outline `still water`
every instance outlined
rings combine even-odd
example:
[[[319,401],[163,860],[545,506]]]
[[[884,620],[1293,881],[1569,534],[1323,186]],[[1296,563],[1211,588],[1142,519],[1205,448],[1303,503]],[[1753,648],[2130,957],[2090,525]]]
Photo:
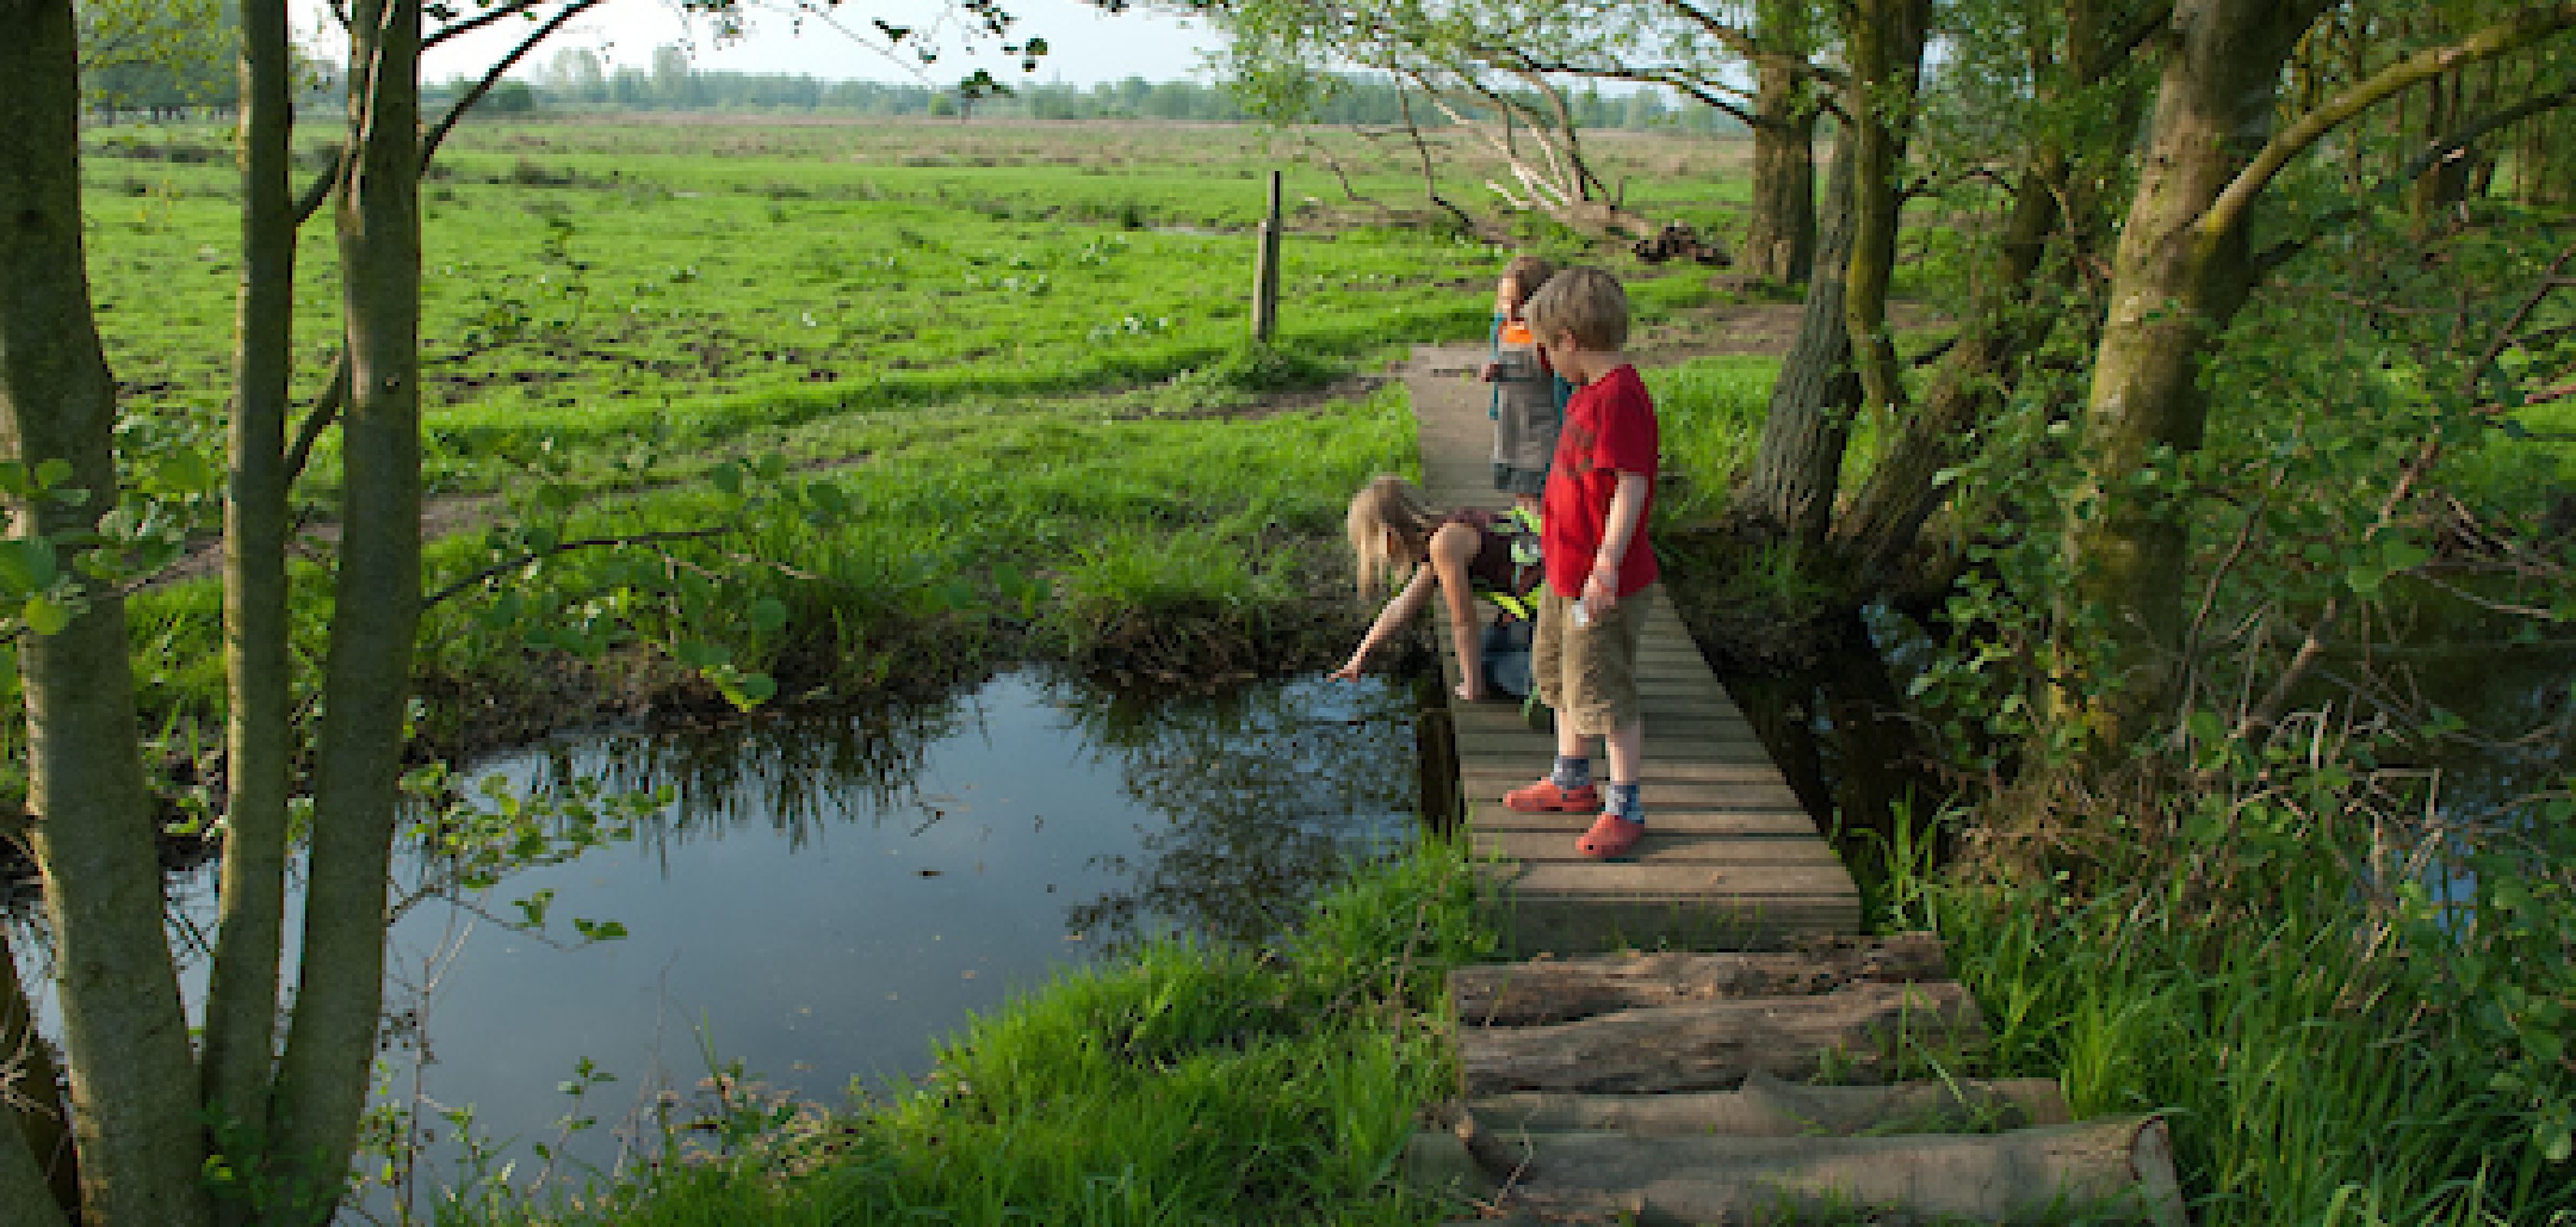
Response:
[[[616,1159],[614,1128],[665,1089],[687,1096],[716,1054],[777,1088],[829,1104],[930,1068],[933,1041],[1065,969],[1153,935],[1254,943],[1276,933],[1351,861],[1408,843],[1417,821],[1416,698],[1405,683],[1306,679],[1244,687],[1216,696],[1135,701],[1031,670],[1003,675],[947,702],[868,716],[794,714],[710,733],[596,733],[559,739],[475,764],[471,777],[502,776],[523,791],[588,777],[620,790],[669,785],[677,799],[638,825],[632,839],[510,876],[476,900],[424,902],[401,916],[389,950],[387,1100],[473,1108],[475,1129],[524,1159],[532,1142],[552,1142],[570,1101],[559,1088],[584,1060],[613,1075],[582,1107],[601,1124],[570,1147],[579,1160],[604,1168]],[[174,928],[183,934],[211,922],[214,867],[179,871],[169,882]],[[549,941],[512,926],[519,901],[551,890]],[[622,940],[571,945],[573,917],[623,925]],[[189,969],[191,998],[203,988],[201,959]],[[442,1143],[430,1154],[452,1168],[456,1152]],[[40,960],[41,933],[18,946]]]

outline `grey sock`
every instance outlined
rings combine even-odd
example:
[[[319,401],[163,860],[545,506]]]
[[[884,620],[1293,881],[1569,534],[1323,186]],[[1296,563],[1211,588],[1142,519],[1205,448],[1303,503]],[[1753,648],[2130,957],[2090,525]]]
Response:
[[[1623,784],[1611,783],[1606,786],[1604,797],[1604,813],[1613,814],[1625,820],[1643,825],[1644,821],[1639,784],[1633,783]]]
[[[1573,792],[1590,786],[1592,781],[1588,757],[1573,757],[1558,755],[1549,779],[1561,789]]]

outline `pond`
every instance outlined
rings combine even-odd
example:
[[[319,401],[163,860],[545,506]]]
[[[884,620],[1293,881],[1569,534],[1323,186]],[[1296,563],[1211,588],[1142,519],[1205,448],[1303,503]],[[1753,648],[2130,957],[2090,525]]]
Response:
[[[602,732],[565,737],[475,764],[471,777],[501,776],[522,792],[593,778],[613,789],[671,788],[676,799],[637,824],[631,841],[600,846],[567,863],[517,871],[478,899],[425,901],[400,917],[389,950],[387,1104],[421,1100],[439,1180],[453,1180],[458,1154],[438,1107],[472,1105],[474,1130],[523,1164],[574,1104],[561,1087],[586,1063],[615,1077],[592,1088],[579,1110],[601,1122],[565,1148],[575,1161],[605,1168],[617,1158],[616,1125],[642,1116],[664,1090],[687,1097],[715,1060],[734,1061],[770,1086],[828,1104],[929,1070],[933,1041],[1065,969],[1153,936],[1254,943],[1277,933],[1353,860],[1409,844],[1417,823],[1416,690],[1404,681],[1295,679],[1199,697],[1133,700],[1042,671],[1005,673],[946,702],[866,715],[794,713],[704,732]],[[179,870],[168,883],[176,932],[211,922],[214,866]],[[579,945],[567,924],[571,917],[622,925],[622,939]],[[544,891],[551,919],[544,939],[510,924]],[[41,933],[20,933],[22,958],[40,959]],[[187,970],[191,996],[202,990],[203,960]]]

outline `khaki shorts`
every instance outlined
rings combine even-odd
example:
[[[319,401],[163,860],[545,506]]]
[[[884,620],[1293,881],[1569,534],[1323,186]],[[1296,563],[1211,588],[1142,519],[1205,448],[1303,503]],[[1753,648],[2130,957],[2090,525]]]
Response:
[[[1580,736],[1607,735],[1642,718],[1635,669],[1653,584],[1620,600],[1611,612],[1594,611],[1587,626],[1574,626],[1570,601],[1550,586],[1542,587],[1532,649],[1532,669],[1538,697]]]

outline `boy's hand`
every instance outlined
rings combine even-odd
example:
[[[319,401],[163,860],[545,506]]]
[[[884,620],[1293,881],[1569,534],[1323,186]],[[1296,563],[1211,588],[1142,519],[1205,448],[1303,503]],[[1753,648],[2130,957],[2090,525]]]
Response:
[[[1356,681],[1361,677],[1365,667],[1365,653],[1354,655],[1340,668],[1328,675],[1332,680],[1343,681]]]
[[[1597,616],[1614,611],[1618,605],[1617,580],[1616,572],[1596,563],[1584,584],[1581,595],[1587,609]]]
[[[1478,368],[1477,377],[1480,382],[1494,382],[1500,377],[1501,365],[1498,361],[1487,361]]]

